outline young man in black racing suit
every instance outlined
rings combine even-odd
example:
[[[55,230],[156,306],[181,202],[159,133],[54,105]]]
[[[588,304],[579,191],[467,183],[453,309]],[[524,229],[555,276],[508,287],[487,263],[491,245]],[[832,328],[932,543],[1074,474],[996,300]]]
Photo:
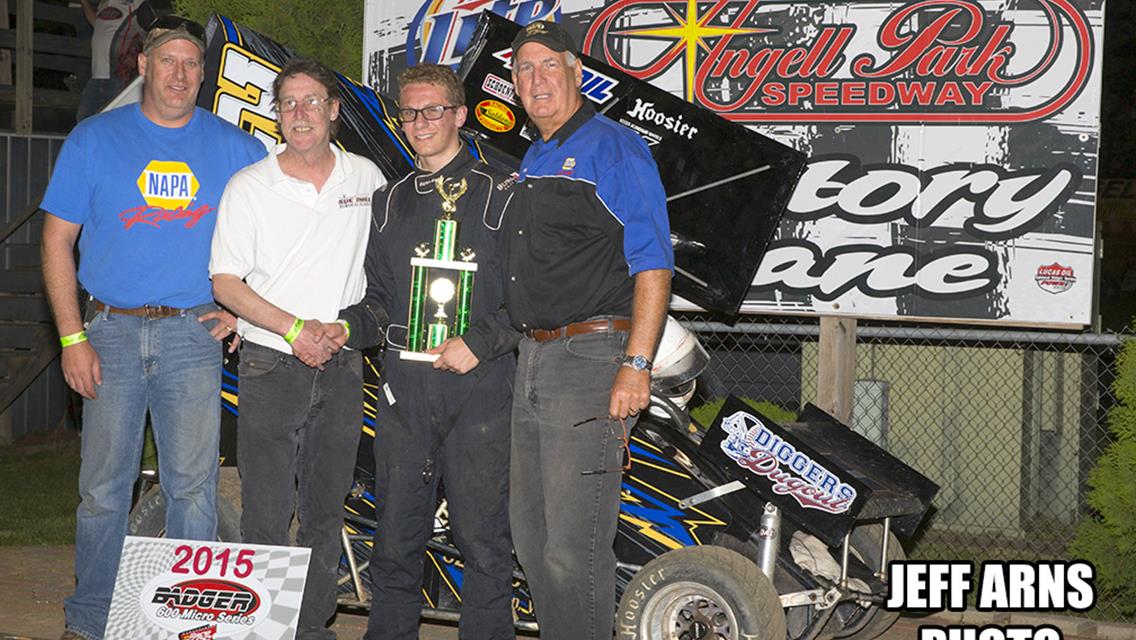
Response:
[[[483,640],[515,638],[511,606],[513,565],[507,513],[511,391],[519,334],[509,327],[503,308],[502,279],[498,257],[498,234],[514,178],[475,159],[457,134],[466,117],[463,86],[451,69],[435,65],[418,65],[400,74],[399,120],[416,154],[416,168],[410,175],[374,193],[373,226],[366,259],[367,292],[361,302],[340,312],[349,327],[348,346],[361,348],[379,343],[385,332],[389,345],[384,355],[379,427],[375,437],[377,523],[370,572],[374,589],[366,639],[416,639],[421,607],[425,543],[432,533],[438,481],[444,479],[451,529],[465,561],[459,638]],[[450,338],[428,352],[439,357],[434,363],[405,359],[392,347],[405,345],[406,328],[399,325],[410,306],[412,257],[428,257],[419,245],[433,245],[436,220],[443,215],[443,198],[435,181],[441,176],[446,194],[458,194],[453,218],[459,222],[455,254],[471,251],[476,264],[469,329],[463,336]],[[436,305],[427,299],[424,323],[432,322]]]

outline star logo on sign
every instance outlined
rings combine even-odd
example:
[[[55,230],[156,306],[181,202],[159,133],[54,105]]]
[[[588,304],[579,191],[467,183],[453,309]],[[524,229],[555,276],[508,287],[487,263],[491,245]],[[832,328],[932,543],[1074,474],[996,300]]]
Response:
[[[651,26],[612,32],[613,35],[672,40],[674,44],[650,65],[652,70],[659,70],[669,67],[680,57],[684,57],[686,77],[684,98],[689,102],[693,102],[693,87],[697,64],[697,50],[701,49],[708,54],[712,50],[706,40],[723,36],[748,35],[776,32],[777,29],[739,27],[741,16],[728,26],[714,26],[710,25],[730,3],[729,0],[718,0],[700,16],[697,0],[685,0],[685,15],[675,10],[672,3],[660,4],[673,21],[667,25]]]

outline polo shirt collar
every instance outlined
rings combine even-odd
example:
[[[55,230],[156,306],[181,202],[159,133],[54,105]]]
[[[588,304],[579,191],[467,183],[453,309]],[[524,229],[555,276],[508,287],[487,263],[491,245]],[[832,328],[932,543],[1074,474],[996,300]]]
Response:
[[[267,168],[268,176],[272,184],[288,181],[295,181],[296,179],[284,173],[279,164],[278,157],[287,147],[287,143],[280,142],[272,150]],[[354,172],[344,156],[343,151],[332,143],[328,143],[335,159],[335,164],[326,184],[331,184],[343,180],[345,175]]]
[[[432,193],[435,189],[433,182],[439,175],[451,176],[465,176],[478,160],[468,151],[464,141],[455,156],[443,167],[436,171],[430,172],[415,163],[414,173],[415,191],[419,194]]]
[[[597,114],[590,100],[584,97],[581,105],[577,110],[548,140],[546,144],[555,141],[559,146],[565,143],[570,136],[584,124]]]

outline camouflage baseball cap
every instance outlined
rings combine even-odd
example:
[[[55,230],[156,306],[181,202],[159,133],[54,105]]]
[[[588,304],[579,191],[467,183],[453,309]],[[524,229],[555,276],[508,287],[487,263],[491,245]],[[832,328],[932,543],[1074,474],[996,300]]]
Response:
[[[143,53],[148,53],[153,49],[173,40],[180,39],[188,40],[194,44],[204,53],[205,49],[205,29],[198,23],[176,15],[167,15],[159,18],[153,22],[149,28],[143,46]]]

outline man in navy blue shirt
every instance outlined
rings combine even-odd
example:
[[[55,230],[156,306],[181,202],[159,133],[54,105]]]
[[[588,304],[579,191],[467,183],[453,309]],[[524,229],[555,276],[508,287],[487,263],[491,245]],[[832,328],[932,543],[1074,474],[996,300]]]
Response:
[[[648,405],[651,364],[666,315],[673,264],[664,192],[647,145],[630,130],[597,113],[581,96],[582,68],[573,39],[555,23],[541,21],[525,26],[513,42],[513,78],[519,98],[540,135],[523,158],[516,194],[504,219],[505,301],[513,327],[522,331],[514,396],[510,486],[510,509],[515,550],[531,588],[543,639],[611,639],[615,605],[615,538],[626,435],[638,413]]]

